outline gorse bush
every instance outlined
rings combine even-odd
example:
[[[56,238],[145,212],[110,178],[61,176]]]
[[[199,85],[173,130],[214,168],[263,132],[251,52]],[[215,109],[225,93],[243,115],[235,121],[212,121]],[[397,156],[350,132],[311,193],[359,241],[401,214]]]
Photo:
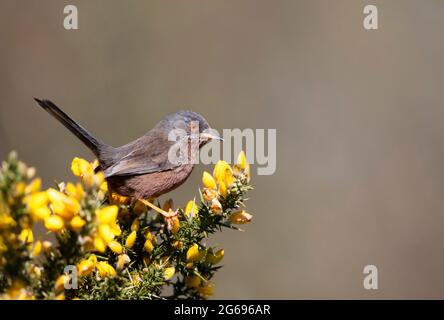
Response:
[[[206,246],[205,241],[210,235],[225,228],[240,229],[234,225],[250,222],[252,216],[243,210],[245,193],[249,190],[250,170],[243,151],[233,167],[224,161],[219,161],[215,166],[213,174],[204,171],[202,178],[203,187],[199,191],[199,201],[192,200],[183,208],[175,208],[171,199],[161,206],[169,215],[164,216],[146,206],[143,202],[118,195],[109,191],[103,173],[93,171],[97,164],[76,157],[72,162],[71,171],[80,180],[75,183],[62,183],[41,192],[41,178],[35,178],[35,170],[20,162],[15,153],[11,153],[0,169],[0,299],[197,299],[210,297],[214,290],[213,278],[224,255],[224,249]],[[54,236],[54,241],[45,241],[34,238],[33,227],[37,224],[42,224],[45,229]]]

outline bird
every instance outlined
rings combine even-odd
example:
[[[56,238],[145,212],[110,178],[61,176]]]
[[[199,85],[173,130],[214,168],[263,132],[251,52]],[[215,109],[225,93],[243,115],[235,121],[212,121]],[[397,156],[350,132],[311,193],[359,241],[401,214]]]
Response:
[[[182,160],[189,160],[191,139],[195,138],[199,149],[212,140],[223,140],[209,125],[203,116],[193,111],[181,110],[173,114],[168,115],[144,135],[133,141],[119,147],[113,147],[96,138],[59,108],[56,104],[47,99],[34,98],[38,105],[50,114],[82,141],[98,159],[99,165],[95,171],[103,171],[106,180],[111,191],[121,195],[135,198],[160,213],[166,217],[172,217],[172,213],[159,208],[152,203],[154,199],[178,187],[184,183],[192,172],[194,166],[194,162]],[[188,158],[171,161],[171,151],[177,142],[171,140],[170,133],[175,130],[181,130],[184,136],[180,140],[183,146],[188,147]]]

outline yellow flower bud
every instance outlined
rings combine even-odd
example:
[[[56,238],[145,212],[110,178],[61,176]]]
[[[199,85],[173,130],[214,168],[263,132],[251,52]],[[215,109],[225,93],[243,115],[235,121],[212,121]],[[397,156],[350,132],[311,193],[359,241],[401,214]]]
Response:
[[[234,180],[233,173],[233,171],[229,164],[226,161],[220,160],[216,163],[214,170],[213,175],[217,183],[224,182],[227,188],[231,186]]]
[[[19,236],[20,241],[26,244],[34,243],[33,242],[33,233],[31,229],[29,228],[27,228],[22,230]]]
[[[137,237],[137,233],[136,231],[132,231],[128,236],[126,240],[125,245],[128,248],[132,248],[134,245]]]
[[[54,215],[52,215],[45,218],[44,223],[45,227],[50,231],[56,232],[62,230],[64,227],[64,222],[60,216]]]
[[[217,264],[221,261],[224,256],[224,251],[225,250],[221,249],[217,251],[218,252],[208,254],[207,256],[207,260],[212,264]]]
[[[120,226],[116,223],[110,225],[112,233],[115,235],[113,236],[120,236],[122,232],[121,231]]]
[[[204,171],[202,178],[203,185],[207,188],[212,189],[216,189],[216,182],[212,175],[206,171]]]
[[[75,216],[70,222],[70,225],[71,227],[74,231],[79,232],[83,227],[86,223],[86,221],[79,216]]]
[[[148,252],[149,253],[151,253],[152,252],[154,247],[152,242],[148,239],[147,239],[144,244],[144,250]]]
[[[74,175],[80,177],[86,174],[88,174],[92,175],[94,172],[92,165],[87,161],[83,159],[76,157],[75,157],[72,162],[71,166],[71,170]]]
[[[220,181],[219,184],[218,192],[222,197],[226,197],[228,193],[227,187],[226,186],[224,182],[222,181]]]
[[[108,241],[108,246],[113,252],[117,254],[121,254],[123,252],[123,248],[121,244],[116,241],[110,241],[109,243]]]
[[[115,270],[112,266],[105,262],[102,261],[97,264],[97,269],[101,278],[110,277],[112,277],[116,275],[116,271]]]
[[[187,217],[197,217],[198,213],[199,210],[197,205],[194,200],[190,200],[187,204],[184,213]]]
[[[98,251],[102,253],[105,252],[106,248],[106,243],[99,237],[95,237],[93,241],[94,248]]]
[[[32,251],[32,255],[33,257],[37,257],[40,253],[42,249],[42,242],[40,241],[36,241],[36,242]]]
[[[199,248],[197,244],[194,244],[188,249],[187,253],[186,258],[187,256],[187,261],[191,261],[192,262],[200,259],[201,255],[200,256]]]
[[[229,219],[230,222],[236,224],[244,224],[250,222],[252,219],[252,215],[242,210],[243,211],[236,212],[231,214],[228,219]]]
[[[65,275],[62,275],[58,277],[55,283],[55,286],[54,286],[56,293],[58,293],[62,291],[64,291],[65,287],[65,282],[66,284],[69,280],[70,279],[69,276]]]
[[[111,206],[103,207],[103,208],[96,210],[96,215],[100,224],[110,224],[115,223],[116,220],[118,215],[118,208],[115,204]]]
[[[245,169],[247,164],[245,152],[243,151],[241,151],[238,156],[237,160],[237,164],[239,168],[243,170]]]
[[[12,227],[16,225],[16,221],[7,213],[0,213],[0,229],[6,229]]]
[[[173,267],[169,267],[165,269],[163,273],[165,281],[166,280],[168,280],[174,276],[175,272],[175,268]]]

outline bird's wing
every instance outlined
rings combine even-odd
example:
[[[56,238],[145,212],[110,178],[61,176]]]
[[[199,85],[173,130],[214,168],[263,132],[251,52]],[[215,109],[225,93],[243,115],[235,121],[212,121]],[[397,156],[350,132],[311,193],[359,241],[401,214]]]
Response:
[[[151,133],[142,137],[128,145],[121,147],[121,157],[110,166],[104,170],[105,177],[118,176],[134,175],[147,174],[175,169],[179,164],[171,163],[168,159],[168,153],[171,147],[175,142],[170,141],[163,135]]]

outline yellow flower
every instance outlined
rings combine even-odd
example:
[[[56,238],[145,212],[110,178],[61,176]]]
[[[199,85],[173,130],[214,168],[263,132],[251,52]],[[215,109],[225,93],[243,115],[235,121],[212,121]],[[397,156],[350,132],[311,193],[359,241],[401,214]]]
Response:
[[[128,236],[126,240],[125,245],[128,248],[132,248],[134,245],[137,237],[137,233],[136,231],[132,231]]]
[[[131,225],[131,231],[138,231],[139,229],[140,224],[140,220],[136,218],[136,220],[135,218]]]
[[[48,205],[48,197],[46,192],[42,191],[40,192],[33,193],[25,197],[24,201],[27,205],[28,209],[31,210],[44,206]]]
[[[194,200],[190,200],[187,204],[184,212],[185,216],[190,217],[197,217],[198,215],[198,207],[195,201]]]
[[[75,157],[72,162],[71,166],[71,170],[74,175],[80,177],[84,176],[85,175],[90,175],[94,174],[94,171],[92,166],[91,163],[83,159],[76,157]]]
[[[221,261],[224,256],[224,251],[225,250],[221,249],[214,253],[209,253],[207,256],[207,260],[212,264],[217,264]]]
[[[115,236],[110,226],[106,224],[101,224],[103,225],[99,225],[98,231],[100,236],[104,241],[107,244],[114,239]]]
[[[83,227],[86,223],[86,221],[79,216],[75,216],[70,222],[70,225],[73,230],[77,232],[79,232]]]
[[[193,244],[188,250],[186,255],[187,261],[188,261],[192,262],[200,259],[201,255],[199,251],[199,248],[197,244]]]
[[[241,151],[238,156],[237,162],[235,166],[235,170],[236,174],[239,174],[243,172],[244,176],[245,175],[247,183],[250,181],[250,166],[248,162],[246,160],[245,152],[243,151]]]
[[[110,241],[109,243],[108,241],[108,246],[113,252],[117,254],[121,254],[123,252],[123,248],[121,244],[116,241]]]
[[[32,181],[31,182],[27,187],[26,185],[25,192],[27,194],[29,194],[38,192],[40,190],[42,182],[40,178],[37,178]]]
[[[71,219],[73,215],[77,214],[80,210],[80,205],[76,198],[68,197],[68,196],[54,189],[51,188],[47,190],[47,194],[52,206],[54,212],[58,215],[65,219]]]
[[[242,210],[243,211],[236,212],[231,214],[228,219],[229,219],[230,222],[236,224],[244,224],[250,222],[252,219],[252,215]]]
[[[198,287],[201,283],[201,278],[198,276],[194,275],[194,276],[187,277],[185,280],[186,285],[190,288],[194,288]]]
[[[15,185],[15,187],[14,194],[20,196],[24,194],[25,193],[26,185],[24,182],[20,182]]]
[[[69,182],[66,186],[66,191],[69,196],[79,201],[83,198],[85,193],[81,184],[79,183],[78,182],[75,186],[74,184]]]
[[[32,252],[32,256],[35,257],[37,257],[40,253],[42,249],[42,245],[41,241],[36,241],[33,248]]]
[[[102,238],[96,236],[93,241],[94,247],[96,250],[102,253],[105,252],[106,248],[106,244],[102,239]]]
[[[116,272],[114,268],[109,264],[105,262],[102,261],[97,264],[97,269],[101,278],[110,277],[112,277],[116,275]]]
[[[106,193],[107,191],[108,193],[108,185],[106,181],[105,181],[99,186],[99,190]]]
[[[22,230],[19,236],[19,238],[23,243],[28,244],[33,243],[33,233],[31,229],[30,228],[26,228]]]
[[[233,171],[229,164],[226,161],[220,160],[216,163],[214,170],[213,175],[217,183],[224,182],[227,188],[231,186],[234,180],[233,173]]]
[[[151,253],[152,252],[154,247],[152,242],[148,239],[147,239],[144,244],[144,250],[148,252],[149,253]]]
[[[37,221],[41,220],[44,220],[51,215],[51,212],[49,208],[45,206],[41,206],[43,207],[38,207],[31,210],[30,211],[32,218]]]
[[[207,188],[212,189],[216,189],[216,182],[212,175],[206,171],[204,171],[202,178],[203,185]]]
[[[175,272],[175,268],[173,267],[169,267],[165,269],[163,273],[165,281],[166,280],[168,280],[174,276]]]
[[[98,219],[99,224],[114,224],[117,218],[118,214],[118,207],[115,205],[111,205],[113,206],[109,206],[96,210],[96,215]]]
[[[14,219],[7,213],[0,213],[0,229],[7,229],[16,225],[16,223]]]
[[[64,222],[61,217],[60,217],[56,215],[52,215],[45,218],[44,223],[45,227],[50,231],[56,232],[62,230],[64,227]]]
[[[244,170],[248,164],[246,160],[246,156],[244,151],[241,151],[238,156],[237,160],[237,164],[240,169]]]
[[[224,182],[222,181],[220,181],[219,184],[218,192],[222,197],[226,197],[228,193],[227,187],[226,186]]]
[[[56,293],[58,293],[65,290],[65,285],[69,280],[70,279],[69,276],[65,275],[62,275],[58,277],[55,283],[55,286],[54,286]]]
[[[81,260],[77,265],[78,272],[79,276],[85,276],[89,275],[93,271],[96,266],[97,262],[97,258],[95,255],[91,255],[88,259]]]

